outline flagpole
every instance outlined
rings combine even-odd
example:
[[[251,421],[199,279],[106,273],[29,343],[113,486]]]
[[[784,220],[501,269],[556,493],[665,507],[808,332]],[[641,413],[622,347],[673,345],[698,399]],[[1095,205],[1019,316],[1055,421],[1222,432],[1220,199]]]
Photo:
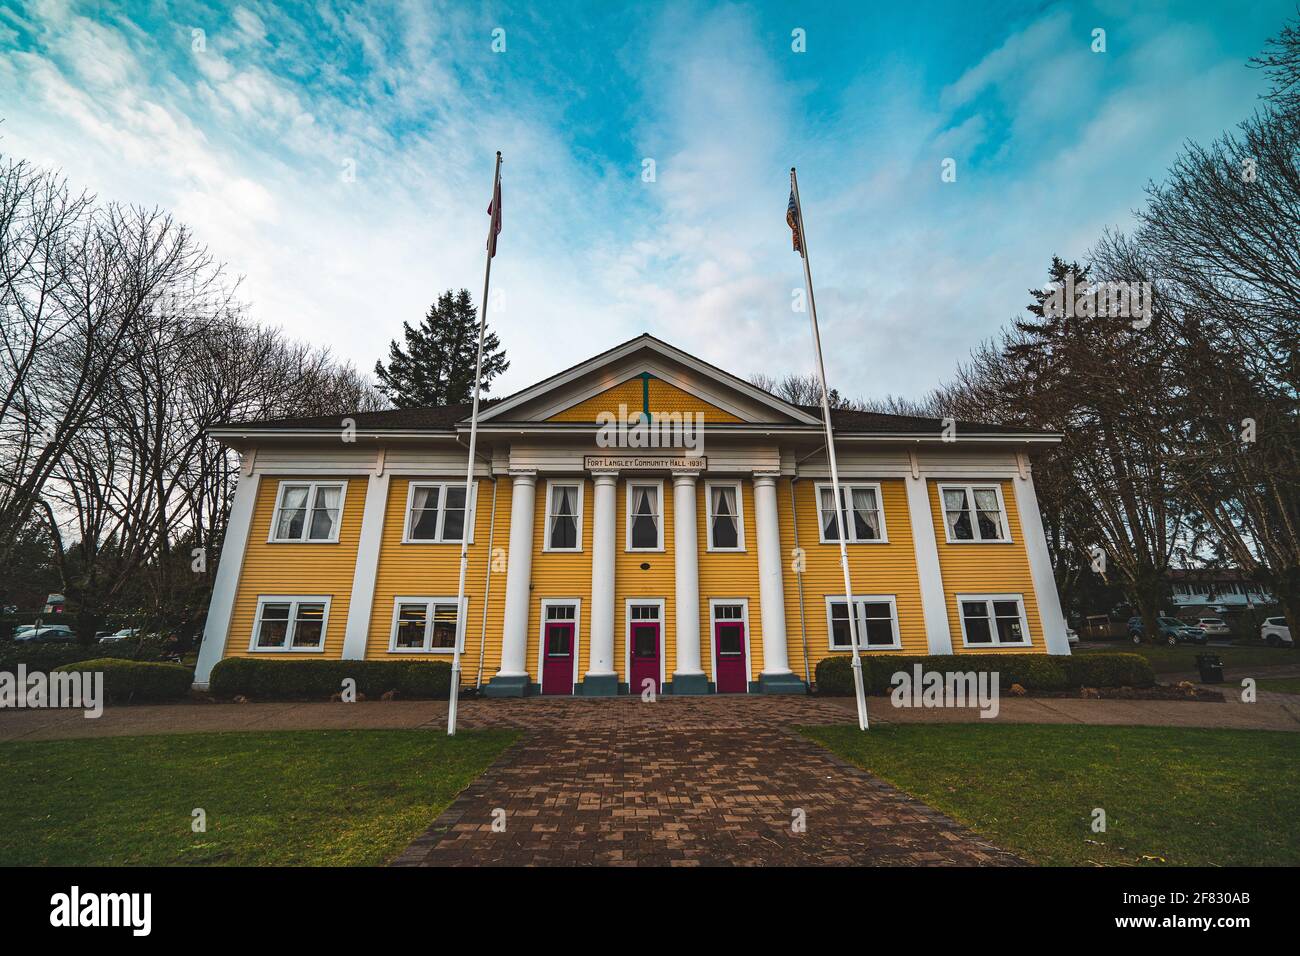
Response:
[[[464,500],[465,514],[461,543],[457,600],[457,627],[453,658],[450,689],[447,731],[448,736],[454,736],[456,731],[457,709],[461,668],[461,653],[467,628],[464,600],[468,559],[468,541],[470,534],[470,523],[474,518],[472,492],[475,464],[478,418],[481,389],[481,371],[484,345],[491,265],[495,252],[495,232],[500,214],[500,197],[499,190],[502,153],[496,152],[492,198],[494,213],[490,218],[483,293],[481,299],[470,435]]]
[[[860,731],[868,730],[868,718],[860,659],[856,609],[851,581],[846,542],[847,530],[844,526],[847,509],[841,496],[829,403],[828,390],[816,311],[815,298],[811,276],[807,240],[797,182],[796,169],[791,167],[791,186],[795,202],[801,256],[803,264],[821,393],[821,401],[826,443],[835,505],[841,563],[843,575],[852,653],[851,662]]]

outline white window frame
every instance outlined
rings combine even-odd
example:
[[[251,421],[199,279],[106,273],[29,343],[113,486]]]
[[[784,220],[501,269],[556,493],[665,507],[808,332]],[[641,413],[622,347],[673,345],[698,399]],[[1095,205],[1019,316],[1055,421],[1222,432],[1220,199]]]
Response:
[[[394,597],[390,628],[389,653],[407,655],[454,655],[455,648],[434,648],[430,646],[433,627],[433,607],[439,604],[456,605],[456,596],[437,596],[410,595]],[[404,604],[425,604],[425,630],[423,646],[419,648],[400,648],[396,646],[397,630],[400,608]],[[468,615],[469,598],[465,597],[461,604],[461,610],[457,623],[457,637],[461,652],[465,653],[465,646]]]
[[[347,479],[317,480],[281,479],[278,485],[275,504],[268,532],[267,542],[275,544],[284,543],[323,544],[338,543],[344,516],[348,483]],[[303,526],[303,537],[293,538],[280,538],[276,536],[283,504],[283,499],[287,488],[307,486],[308,490],[306,513]],[[309,538],[312,511],[318,488],[336,487],[340,489],[338,509],[338,519],[333,527],[331,537],[315,539]]]
[[[741,553],[746,552],[743,493],[743,482],[739,480],[705,480],[706,547],[708,552],[729,553]],[[716,547],[713,540],[714,520],[712,490],[716,487],[729,487],[735,490],[736,505],[737,547]]]
[[[443,535],[443,525],[445,518],[446,493],[448,488],[464,487],[464,480],[411,479],[408,483],[408,490],[405,508],[402,544],[432,545],[461,544],[460,539],[446,539]],[[418,488],[440,487],[438,503],[437,533],[435,538],[426,538],[416,539],[411,536],[414,495]],[[479,479],[475,479],[471,487],[471,491],[466,509],[465,524],[468,544],[474,544],[474,530]]]
[[[573,672],[570,694],[575,689],[578,681],[579,668],[581,623],[582,615],[581,598],[542,598],[540,604],[540,619],[538,649],[538,660],[537,679],[539,688],[543,679],[543,670],[546,652],[545,643],[546,626],[548,622],[547,609],[553,606],[572,606],[574,610],[573,623],[574,627],[573,640]]]
[[[955,594],[957,616],[960,624],[963,647],[976,649],[1013,647],[1020,648],[1033,646],[1032,637],[1029,627],[1026,606],[1023,593],[1005,593],[1001,594]],[[1024,641],[1016,643],[999,641],[992,604],[996,601],[1013,601],[1017,603]],[[962,602],[975,602],[976,600],[985,602],[989,617],[992,641],[988,643],[970,643],[967,638],[966,622],[962,609]]]
[[[854,604],[879,603],[887,603],[890,609],[893,643],[889,645],[870,645],[865,642],[865,634],[860,628],[858,632],[859,644],[859,651],[873,651],[902,650],[896,595],[890,594],[862,595],[854,594]],[[847,603],[844,594],[837,595],[825,595],[825,611],[827,631],[827,646],[830,653],[852,653],[852,646],[840,647],[833,644],[834,631],[833,624],[832,605],[836,603]]]
[[[1012,543],[1009,516],[1007,511],[1000,481],[963,483],[947,482],[938,484],[939,504],[939,511],[947,543],[964,545],[973,544],[1005,544]],[[977,490],[994,490],[998,500],[1004,537],[993,539],[980,537],[974,493]],[[974,537],[970,539],[961,539],[953,537],[947,518],[947,512],[944,496],[946,490],[960,490],[966,493]]]
[[[889,544],[882,489],[880,482],[850,481],[841,481],[840,488],[842,495],[852,504],[852,489],[870,489],[874,491],[877,503],[877,511],[880,527],[880,537],[876,539],[859,539],[855,537],[855,526],[847,529],[841,526],[847,523],[851,525],[854,523],[844,521],[844,509],[839,512],[841,531],[850,534],[845,539],[845,544]],[[825,528],[821,517],[822,513],[820,505],[823,489],[833,491],[833,482],[815,482],[814,489],[814,502],[820,544],[838,545],[838,539],[828,539],[825,535]]]
[[[664,551],[664,528],[666,517],[666,505],[664,499],[664,483],[662,479],[629,479],[626,483],[625,497],[626,501],[625,540],[625,552],[636,552],[647,553]],[[636,548],[632,546],[632,537],[634,488],[652,486],[657,488],[657,498],[659,509],[656,522],[658,535],[656,547]]]
[[[331,602],[331,595],[258,595],[249,647],[250,653],[265,654],[295,653],[300,654],[318,654],[324,652],[327,637]],[[263,647],[258,645],[264,606],[271,603],[290,603],[290,610],[284,647]],[[321,626],[321,643],[315,647],[292,647],[293,639],[296,628],[299,605],[305,603],[319,603],[324,605]]]
[[[623,674],[631,694],[640,695],[641,688],[631,688],[630,666],[631,632],[633,623],[632,606],[656,606],[658,615],[660,651],[660,680],[659,685],[661,692],[667,681],[667,671],[666,598],[632,598],[625,598],[624,613],[624,665]]]
[[[547,479],[543,535],[543,553],[581,553],[583,549],[583,527],[585,480],[580,478],[572,479]],[[555,487],[577,487],[575,519],[576,531],[576,546],[572,548],[564,548],[552,547],[550,542],[553,500],[553,491]]]
[[[750,693],[750,686],[752,682],[752,638],[749,621],[749,598],[709,598],[709,625],[712,668],[710,677],[716,691],[718,672],[718,655],[716,626],[718,622],[715,608],[719,605],[740,605],[742,609],[742,621],[744,628],[746,693]]]

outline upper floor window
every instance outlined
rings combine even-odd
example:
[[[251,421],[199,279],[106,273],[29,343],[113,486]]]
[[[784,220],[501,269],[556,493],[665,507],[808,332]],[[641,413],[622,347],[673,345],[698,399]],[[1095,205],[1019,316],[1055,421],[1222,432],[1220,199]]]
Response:
[[[1030,642],[1022,595],[1018,594],[986,595],[960,595],[956,596],[959,606],[963,640],[967,646],[1028,646]]]
[[[962,485],[945,485],[939,486],[943,504],[946,535],[949,542],[977,541],[988,542],[1008,542],[1010,538],[1005,517],[1005,510],[1000,486],[996,484]]]
[[[840,483],[841,507],[837,516],[833,484],[817,484],[820,542],[825,543],[839,542],[839,527],[847,528],[846,542],[854,543],[887,541],[884,516],[881,504],[881,492],[879,483]]]
[[[630,551],[646,550],[651,551],[663,551],[662,494],[662,482],[640,482],[630,481],[628,485],[627,534],[626,549]]]
[[[280,483],[271,529],[271,542],[338,542],[346,482],[301,482],[285,481]]]
[[[901,648],[894,595],[859,596],[855,594],[857,640],[859,649]],[[830,650],[852,650],[852,638],[846,600],[841,596],[827,598],[829,645]]]
[[[467,524],[467,511],[465,497],[465,486],[463,482],[413,482],[409,485],[407,513],[404,541],[408,543],[426,542],[441,543],[460,543]],[[475,483],[470,503],[470,523],[469,541],[473,543],[472,514],[477,488]]]
[[[709,551],[741,551],[745,550],[742,511],[741,487],[739,482],[706,482],[708,511],[706,520],[708,537],[707,546]]]
[[[256,651],[310,652],[323,650],[330,600],[329,596],[263,596],[258,598],[251,650]]]
[[[564,482],[552,481],[547,483],[546,536],[544,550],[549,551],[582,551],[581,537],[583,486],[581,482]]]

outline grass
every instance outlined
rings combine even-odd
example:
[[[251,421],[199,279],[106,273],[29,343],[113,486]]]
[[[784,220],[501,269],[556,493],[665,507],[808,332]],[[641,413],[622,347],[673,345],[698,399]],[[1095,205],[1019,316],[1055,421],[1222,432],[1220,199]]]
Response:
[[[1165,728],[993,724],[874,726],[866,735],[849,726],[801,728],[805,735],[971,827],[992,841],[1036,863],[1054,865],[1300,865],[1300,780],[1293,770],[1300,762],[1300,734],[1284,732]],[[1092,833],[1093,808],[1105,809],[1107,832]]]
[[[1300,695],[1300,678],[1269,678],[1257,680],[1258,689]]]
[[[1265,646],[1220,646],[1180,645],[1172,647],[1165,645],[1134,644],[1130,641],[1111,641],[1096,647],[1078,648],[1072,652],[1081,655],[1119,651],[1137,653],[1147,658],[1157,674],[1197,671],[1195,656],[1200,653],[1215,653],[1221,656],[1225,666],[1234,668],[1276,666],[1300,667],[1300,653],[1290,648],[1272,648]]]
[[[389,860],[432,823],[439,813],[510,744],[516,734],[504,731],[465,731],[453,737],[417,730],[258,732],[0,743],[0,865],[379,865]],[[206,812],[206,832],[192,833],[192,811],[200,807]]]

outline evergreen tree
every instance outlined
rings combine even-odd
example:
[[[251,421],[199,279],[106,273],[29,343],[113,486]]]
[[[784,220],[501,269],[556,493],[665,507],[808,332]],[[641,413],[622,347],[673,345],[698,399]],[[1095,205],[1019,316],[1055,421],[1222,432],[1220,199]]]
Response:
[[[458,293],[448,290],[439,296],[417,328],[404,321],[404,345],[391,340],[387,367],[382,361],[376,363],[375,370],[379,388],[397,408],[460,404],[472,401],[474,370],[477,349],[478,315],[467,290],[461,289]],[[488,393],[492,379],[508,369],[509,363],[496,334],[489,329],[485,333],[481,383],[483,393]]]

